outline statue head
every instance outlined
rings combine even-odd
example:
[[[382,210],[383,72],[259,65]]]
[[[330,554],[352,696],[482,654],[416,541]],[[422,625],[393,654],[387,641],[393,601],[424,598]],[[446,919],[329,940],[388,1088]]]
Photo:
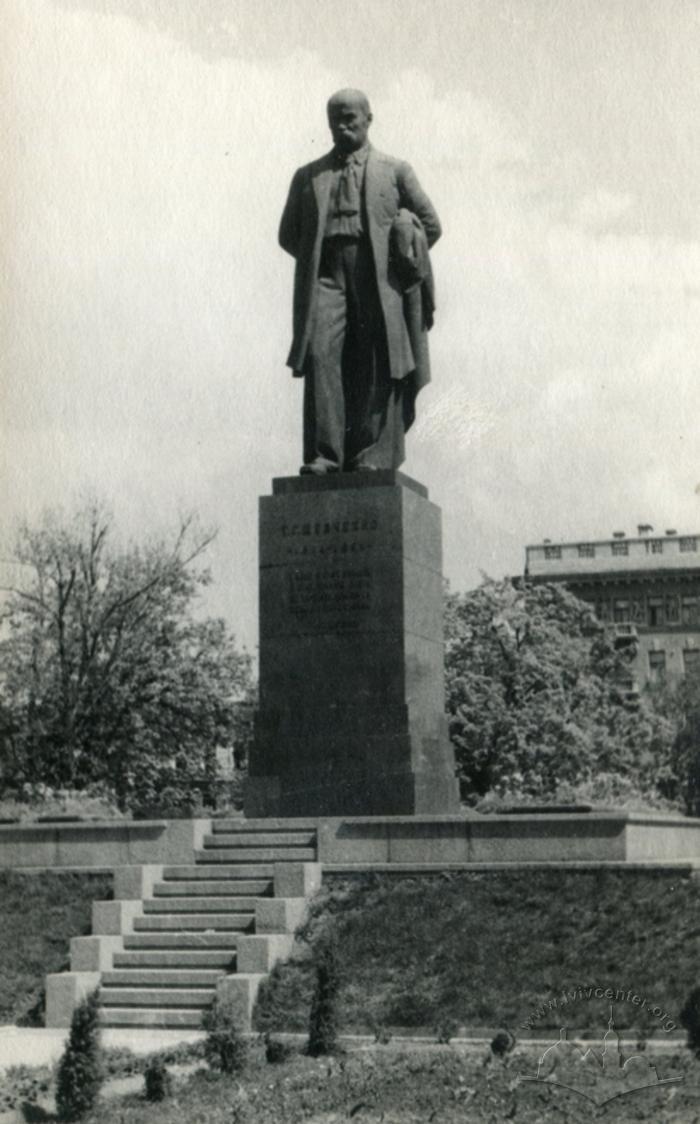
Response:
[[[327,104],[328,121],[335,147],[340,151],[346,153],[357,150],[365,144],[372,117],[368,98],[362,91],[355,89],[343,89],[332,95]]]

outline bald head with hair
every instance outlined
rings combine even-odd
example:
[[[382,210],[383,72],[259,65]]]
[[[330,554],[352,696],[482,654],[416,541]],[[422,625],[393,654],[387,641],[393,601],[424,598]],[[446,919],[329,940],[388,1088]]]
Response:
[[[363,92],[357,89],[347,88],[333,94],[327,104],[328,122],[336,149],[342,152],[351,152],[360,148],[366,143],[369,126],[372,120],[372,115],[368,98]]]

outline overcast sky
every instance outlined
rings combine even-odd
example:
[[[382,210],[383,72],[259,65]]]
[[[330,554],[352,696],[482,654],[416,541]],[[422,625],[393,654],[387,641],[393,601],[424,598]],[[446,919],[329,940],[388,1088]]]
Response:
[[[443,220],[444,236],[433,252],[439,304],[431,340],[433,383],[421,395],[404,471],[424,482],[443,511],[446,574],[456,589],[474,586],[482,569],[495,576],[521,571],[527,542],[598,537],[643,524],[700,530],[700,4],[695,0],[138,0],[0,0],[2,47],[2,439],[2,526],[87,490],[105,496],[123,528],[136,535],[173,526],[180,511],[193,509],[221,530],[210,557],[215,579],[206,607],[226,617],[249,648],[256,646],[256,505],[274,476],[296,474],[301,460],[301,386],[283,366],[290,341],[292,262],[276,245],[277,224],[293,170],[329,148],[324,106],[329,93],[346,84],[365,88],[375,111],[371,139],[378,148],[411,161]]]

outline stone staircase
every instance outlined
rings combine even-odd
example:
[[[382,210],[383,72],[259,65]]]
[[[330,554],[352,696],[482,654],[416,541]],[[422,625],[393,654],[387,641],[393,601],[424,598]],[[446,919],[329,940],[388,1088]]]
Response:
[[[74,938],[71,944],[71,972],[47,977],[47,1026],[68,1025],[75,1002],[92,987],[99,986],[101,1022],[108,1027],[198,1028],[203,1014],[218,993],[228,994],[239,1007],[242,1021],[248,1024],[259,984],[276,961],[290,953],[294,931],[303,919],[309,896],[321,885],[314,823],[247,819],[213,820],[188,865],[123,867],[115,869],[115,901],[93,903],[93,936]]]

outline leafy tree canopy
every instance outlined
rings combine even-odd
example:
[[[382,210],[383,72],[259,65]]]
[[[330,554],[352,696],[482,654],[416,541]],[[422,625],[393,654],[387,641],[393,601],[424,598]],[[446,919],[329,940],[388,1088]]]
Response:
[[[174,803],[189,796],[193,776],[211,775],[216,746],[229,745],[240,736],[248,715],[244,704],[252,689],[249,657],[238,650],[223,621],[196,617],[197,594],[211,579],[199,562],[213,535],[198,532],[192,518],[183,520],[170,542],[162,540],[121,546],[116,543],[111,519],[100,504],[92,503],[70,518],[57,511],[47,515],[37,527],[20,526],[14,556],[18,580],[6,591],[0,617],[0,782],[6,790],[39,783],[80,789],[100,784],[113,793],[122,809],[137,810],[171,796]]]
[[[448,593],[446,608],[446,669],[448,718],[464,795],[473,804],[487,793],[542,798],[572,790],[604,774],[655,798],[668,782],[672,723],[630,692],[632,650],[617,650],[613,631],[598,623],[591,608],[558,584],[532,585],[486,579],[479,588],[466,594]]]
[[[686,813],[693,816],[700,816],[700,672],[693,670],[678,681],[663,680],[648,687],[648,694],[650,701],[657,711],[673,723],[675,733],[670,754],[671,776],[669,789]]]

